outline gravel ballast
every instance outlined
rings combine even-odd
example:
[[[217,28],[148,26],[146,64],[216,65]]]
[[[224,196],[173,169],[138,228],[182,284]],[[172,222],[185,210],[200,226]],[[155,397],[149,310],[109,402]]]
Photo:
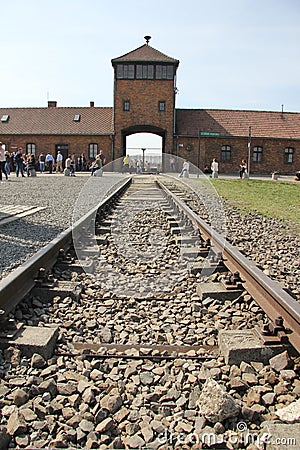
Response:
[[[79,201],[81,206],[85,203],[85,207],[92,206],[101,201],[107,191],[120,181],[124,180],[126,177],[117,174],[113,176],[108,175],[101,177],[90,177],[89,174],[79,175],[75,177],[66,177],[62,175],[39,175],[35,177],[16,178],[13,173],[8,182],[4,181],[1,184],[1,205],[20,205],[46,207],[44,210],[9,223],[0,225],[0,278],[7,276],[12,270],[25,261],[39,249],[48,243],[71,225],[77,201]]]

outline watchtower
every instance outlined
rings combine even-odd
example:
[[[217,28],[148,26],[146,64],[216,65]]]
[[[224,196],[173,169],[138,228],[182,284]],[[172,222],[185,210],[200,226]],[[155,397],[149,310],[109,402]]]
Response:
[[[163,152],[171,153],[173,148],[174,120],[176,85],[176,72],[180,61],[164,54],[149,45],[150,36],[145,36],[146,44],[122,56],[112,59],[112,63],[114,70],[114,145],[114,160],[123,156],[126,148],[126,137],[132,134],[142,132],[154,133],[162,137]]]

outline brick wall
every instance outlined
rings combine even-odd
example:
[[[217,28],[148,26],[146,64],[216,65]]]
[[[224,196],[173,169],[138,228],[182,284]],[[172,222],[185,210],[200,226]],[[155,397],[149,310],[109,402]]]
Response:
[[[124,152],[123,137],[128,133],[135,131],[157,133],[163,137],[165,152],[171,152],[173,147],[174,102],[174,80],[119,80],[115,80],[114,99],[115,146],[115,158],[123,156]],[[130,111],[123,111],[123,105],[124,101],[130,101]],[[164,101],[166,106],[165,111],[159,111],[159,101]]]
[[[193,164],[203,170],[206,165],[210,166],[211,162],[214,157],[219,161],[219,167],[220,173],[230,174],[238,172],[240,163],[242,159],[248,160],[248,138],[223,138],[200,137],[200,141],[197,137],[192,138],[184,137],[174,138],[174,150],[173,152],[176,156],[178,148],[178,155],[184,159],[188,160]],[[293,174],[300,169],[300,140],[270,139],[253,137],[251,141],[251,150],[250,171],[254,174],[270,174],[274,171],[278,171],[283,175],[288,175]],[[227,145],[231,147],[231,160],[222,162],[221,158],[221,149],[223,145]],[[253,148],[259,145],[262,149],[262,162],[254,162],[252,158],[253,156]],[[294,159],[293,163],[285,163],[285,147],[294,148]]]

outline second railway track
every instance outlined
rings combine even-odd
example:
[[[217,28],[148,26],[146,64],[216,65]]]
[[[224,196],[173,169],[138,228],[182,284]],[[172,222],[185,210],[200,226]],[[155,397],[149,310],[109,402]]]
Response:
[[[45,447],[102,448],[173,448],[177,445],[205,447],[204,430],[219,437],[220,448],[230,448],[230,436],[238,432],[237,425],[242,422],[251,429],[261,431],[260,422],[276,418],[276,405],[282,407],[299,399],[297,351],[300,347],[299,304],[274,282],[262,274],[242,255],[184,204],[185,192],[172,193],[170,180],[150,176],[133,178],[132,183],[123,183],[120,192],[114,191],[90,217],[84,216],[73,230],[68,230],[17,271],[20,278],[13,274],[1,283],[2,333],[3,359],[1,368],[3,387],[11,387],[11,394],[4,390],[0,398],[5,406],[2,423],[7,430],[7,442],[19,448]],[[34,343],[34,335],[44,330],[50,331],[44,342]],[[287,373],[280,379],[279,367]],[[34,421],[27,420],[31,413]]]

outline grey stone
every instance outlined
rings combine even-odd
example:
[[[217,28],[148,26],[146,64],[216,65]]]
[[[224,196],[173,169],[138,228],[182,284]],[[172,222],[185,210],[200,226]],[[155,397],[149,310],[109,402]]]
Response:
[[[83,419],[79,424],[80,429],[84,432],[87,433],[92,432],[90,431],[94,430],[94,424],[91,422],[85,419]]]
[[[145,442],[142,438],[142,437],[137,434],[125,439],[125,442],[128,448],[136,449],[140,448],[144,446]]]
[[[101,399],[100,403],[101,407],[106,409],[112,414],[116,413],[120,408],[122,405],[122,398],[118,395],[111,395],[109,394],[107,395]]]
[[[13,393],[13,400],[14,402],[18,407],[25,404],[28,401],[29,397],[28,393],[22,389],[16,389]]]
[[[277,372],[279,372],[290,367],[291,363],[291,361],[287,351],[285,351],[281,353],[277,355],[276,355],[270,359],[269,363],[272,368]]]
[[[40,354],[34,353],[31,358],[31,367],[36,368],[44,368],[46,364],[46,362],[44,358]]]
[[[9,435],[13,436],[18,435],[25,434],[27,430],[27,425],[23,415],[18,411],[14,411],[9,418],[7,425],[7,431]]]
[[[240,411],[239,407],[236,403],[233,397],[227,393],[222,386],[218,384],[215,380],[208,379],[204,385],[199,398],[199,402],[201,414],[209,421],[213,423],[220,422],[228,418],[234,417],[238,415]]]
[[[107,431],[113,427],[114,423],[113,419],[110,417],[108,417],[96,425],[95,431],[100,432],[98,433],[103,433]]]
[[[139,376],[140,378],[141,383],[145,385],[150,385],[152,384],[154,379],[154,375],[150,372],[141,372]]]
[[[275,412],[275,413],[279,418],[281,421],[291,423],[300,421],[300,398],[296,401],[291,403],[286,407],[280,409]]]

